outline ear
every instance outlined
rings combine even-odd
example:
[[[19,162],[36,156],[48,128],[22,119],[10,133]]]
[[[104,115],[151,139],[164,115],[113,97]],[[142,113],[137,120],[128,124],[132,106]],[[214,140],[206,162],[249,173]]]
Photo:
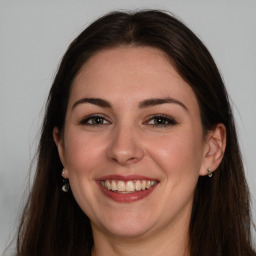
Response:
[[[59,153],[60,160],[64,168],[62,175],[64,178],[68,178],[68,172],[66,168],[66,163],[65,150],[63,138],[60,133],[58,128],[56,127],[54,127],[53,132],[53,138],[58,150],[58,155]]]
[[[216,170],[220,164],[223,158],[226,146],[226,129],[224,124],[220,123],[218,124],[217,124],[214,130],[210,131],[208,131],[206,138],[206,143],[204,151],[204,158],[201,166],[200,173],[201,176],[204,176],[208,174],[208,170],[209,168],[212,172]]]

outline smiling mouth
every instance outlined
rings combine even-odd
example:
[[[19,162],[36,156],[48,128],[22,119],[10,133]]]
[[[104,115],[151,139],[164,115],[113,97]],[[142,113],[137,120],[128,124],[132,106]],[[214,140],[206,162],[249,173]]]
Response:
[[[100,183],[102,187],[107,189],[107,190],[119,193],[124,193],[122,194],[129,193],[133,193],[147,190],[154,186],[158,183],[156,180],[130,180],[126,181],[120,180],[101,180]]]

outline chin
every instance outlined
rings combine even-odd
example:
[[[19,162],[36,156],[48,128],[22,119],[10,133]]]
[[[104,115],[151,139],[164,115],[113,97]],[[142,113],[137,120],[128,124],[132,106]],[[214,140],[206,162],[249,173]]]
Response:
[[[112,236],[122,238],[132,239],[141,237],[148,233],[150,229],[149,227],[145,227],[141,225],[134,225],[130,223],[129,225],[119,225],[118,227],[114,226],[109,227],[105,227],[106,231]]]
[[[150,219],[146,218],[145,214],[138,214],[140,215],[132,214],[127,214],[123,215],[119,214],[121,215],[109,217],[111,218],[110,219],[103,223],[99,223],[98,226],[98,230],[110,234],[111,236],[123,238],[130,238],[128,239],[141,237],[150,232],[150,231],[154,225],[154,221]]]

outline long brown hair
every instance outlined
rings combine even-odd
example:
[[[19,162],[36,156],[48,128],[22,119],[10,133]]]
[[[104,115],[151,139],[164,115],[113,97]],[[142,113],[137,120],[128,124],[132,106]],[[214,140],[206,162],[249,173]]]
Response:
[[[205,131],[213,129],[217,123],[222,123],[226,126],[227,136],[226,150],[222,162],[212,178],[204,177],[199,177],[195,193],[190,226],[190,256],[213,256],[220,255],[255,256],[251,242],[251,226],[249,193],[245,177],[232,113],[227,93],[220,75],[215,63],[209,52],[195,34],[176,18],[165,12],[153,10],[134,12],[116,12],[108,14],[95,21],[87,28],[72,42],[63,58],[49,94],[43,123],[38,151],[38,161],[34,184],[21,219],[17,242],[17,256],[24,256],[56,255],[67,256],[90,255],[93,244],[93,238],[89,219],[77,204],[71,192],[65,193],[61,191],[62,180],[61,176],[62,166],[52,136],[53,127],[58,127],[62,132],[64,124],[68,100],[73,80],[86,61],[97,52],[104,49],[121,45],[134,45],[155,47],[163,51],[168,57],[179,74],[192,88],[197,98],[201,113],[202,125]]]

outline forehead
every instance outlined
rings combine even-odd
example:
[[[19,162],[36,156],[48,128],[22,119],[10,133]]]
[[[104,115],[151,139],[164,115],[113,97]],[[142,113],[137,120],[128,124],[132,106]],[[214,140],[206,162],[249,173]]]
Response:
[[[70,101],[74,100],[80,97],[102,97],[112,101],[126,101],[130,98],[136,101],[142,100],[146,98],[158,97],[173,97],[179,100],[183,99],[197,106],[196,98],[191,88],[180,76],[164,53],[160,50],[153,47],[123,46],[104,50],[97,53],[86,62],[76,77],[73,83],[71,92]]]

